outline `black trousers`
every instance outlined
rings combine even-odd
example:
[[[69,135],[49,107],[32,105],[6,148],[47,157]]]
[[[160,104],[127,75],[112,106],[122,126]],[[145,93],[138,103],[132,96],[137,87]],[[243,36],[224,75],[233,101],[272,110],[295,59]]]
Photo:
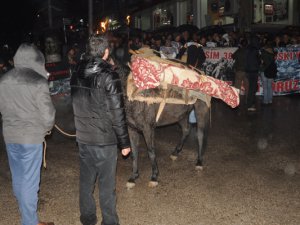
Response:
[[[102,225],[118,225],[119,221],[116,209],[116,185],[115,181],[117,160],[117,152],[118,150],[116,145],[105,146],[89,145],[78,143],[79,148],[80,166],[80,215],[81,213],[80,219],[83,225],[94,225],[97,223],[96,206],[95,200],[93,194],[97,178],[99,185],[99,190],[100,206],[102,214]]]
[[[257,81],[258,83],[258,72],[254,72],[250,73],[247,73],[247,75],[249,83],[249,87],[247,99],[247,106],[248,108],[254,106],[255,106],[256,100],[256,94],[258,86]]]

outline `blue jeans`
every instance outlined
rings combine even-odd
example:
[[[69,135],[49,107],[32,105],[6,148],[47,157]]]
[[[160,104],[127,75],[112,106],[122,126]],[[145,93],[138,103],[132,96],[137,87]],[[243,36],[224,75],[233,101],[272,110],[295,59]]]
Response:
[[[37,225],[38,223],[37,207],[38,199],[38,195],[40,180],[40,175],[42,160],[43,153],[43,149],[42,144],[11,144],[6,144],[6,148],[8,156],[9,164],[12,176],[12,180],[13,190],[18,202],[19,208],[21,215],[22,225]]]
[[[81,214],[80,219],[83,225],[94,225],[97,223],[96,208],[95,200],[93,194],[96,180],[98,177],[100,205],[102,214],[102,225],[118,225],[119,221],[116,209],[116,185],[115,178],[116,174],[117,156],[118,150],[116,145],[105,146],[89,145],[78,143],[79,150],[80,164],[80,212]]]
[[[194,109],[190,112],[189,117],[189,123],[197,123],[197,121]]]
[[[263,84],[263,102],[264,104],[268,104],[272,103],[273,93],[272,87],[273,79],[271,78],[272,79],[265,77],[265,76],[263,72],[262,71],[261,76]]]

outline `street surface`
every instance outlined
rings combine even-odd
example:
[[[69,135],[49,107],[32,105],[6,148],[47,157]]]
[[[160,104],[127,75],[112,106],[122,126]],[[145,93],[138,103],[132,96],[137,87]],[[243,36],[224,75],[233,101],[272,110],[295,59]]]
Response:
[[[259,98],[256,112],[247,112],[241,105],[239,109],[232,109],[224,103],[218,100],[212,101],[211,119],[207,150],[204,159],[204,171],[195,171],[196,152],[194,132],[191,133],[186,144],[177,161],[172,161],[169,156],[180,137],[180,129],[176,125],[156,129],[157,160],[160,171],[159,184],[156,188],[149,188],[148,183],[151,172],[150,164],[144,143],[141,143],[139,166],[140,176],[134,189],[127,190],[126,183],[131,171],[131,159],[123,159],[120,154],[118,165],[117,181],[118,209],[121,225],[300,225],[300,138],[299,134],[300,122],[299,116],[300,108],[300,96],[274,97],[273,105],[261,107]],[[42,173],[39,208],[39,213],[42,221],[54,221],[56,225],[79,225],[78,186],[79,167],[76,143],[73,138],[65,138],[56,133],[47,140],[47,170],[43,169]],[[6,154],[1,142],[0,158],[0,225],[19,224],[17,204],[12,192],[11,183]],[[98,225],[102,221],[98,204],[99,220]],[[99,194],[96,188],[95,197]]]

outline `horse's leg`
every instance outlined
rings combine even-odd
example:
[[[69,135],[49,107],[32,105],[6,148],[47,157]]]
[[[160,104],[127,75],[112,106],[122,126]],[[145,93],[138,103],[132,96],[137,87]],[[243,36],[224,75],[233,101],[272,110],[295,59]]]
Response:
[[[131,176],[126,184],[127,188],[133,188],[135,185],[135,180],[139,177],[138,166],[138,147],[140,138],[140,134],[136,131],[129,127],[128,129],[131,142],[131,147],[132,153],[131,151],[132,165],[132,172]]]
[[[197,159],[196,168],[198,170],[202,170],[203,168],[203,157],[206,147],[207,141],[207,137],[209,122],[210,111],[208,110],[210,109],[204,101],[198,100],[195,104],[195,113],[197,121],[197,131],[198,151],[198,155]]]
[[[175,149],[172,153],[170,157],[172,160],[176,160],[178,156],[178,155],[182,150],[184,144],[189,134],[190,130],[190,124],[187,117],[180,121],[179,122],[180,127],[181,127],[182,132],[182,136],[180,141],[175,148]]]
[[[149,183],[149,187],[156,187],[158,184],[158,175],[159,173],[156,158],[155,150],[155,146],[154,141],[155,141],[154,134],[154,128],[150,127],[146,127],[143,131],[143,133],[147,147],[148,155],[151,161],[152,168],[152,172],[151,179]]]

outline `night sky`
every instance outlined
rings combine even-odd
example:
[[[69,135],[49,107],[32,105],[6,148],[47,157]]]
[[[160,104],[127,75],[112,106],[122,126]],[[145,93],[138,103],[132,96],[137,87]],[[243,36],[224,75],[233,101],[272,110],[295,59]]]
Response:
[[[14,0],[2,1],[1,2],[0,22],[1,28],[1,43],[12,43],[19,40],[23,34],[31,29],[33,23],[34,17],[35,5],[33,1],[25,0],[14,1]]]
[[[1,0],[0,17],[0,23],[1,27],[0,38],[0,45],[6,44],[13,45],[13,46],[18,45],[27,38],[28,34],[37,28],[38,20],[37,14],[41,10],[40,16],[41,14],[40,20],[42,19],[44,24],[47,23],[47,0]],[[59,12],[53,12],[53,17],[59,18],[66,17],[78,17],[83,16],[87,17],[87,8],[88,0],[52,0],[52,4],[62,10]]]

